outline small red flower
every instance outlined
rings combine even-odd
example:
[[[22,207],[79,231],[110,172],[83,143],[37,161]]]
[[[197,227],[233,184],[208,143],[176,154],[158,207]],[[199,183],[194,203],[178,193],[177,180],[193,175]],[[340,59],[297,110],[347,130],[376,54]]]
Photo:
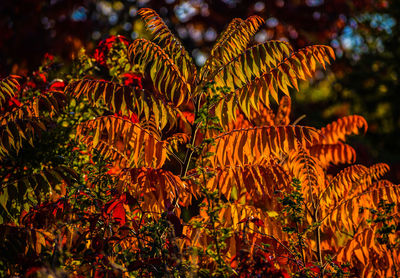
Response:
[[[98,63],[103,66],[107,65],[106,64],[104,50],[102,50],[98,48],[96,49],[95,50],[93,58],[98,62],[96,63]]]
[[[44,63],[50,63],[54,61],[54,55],[53,55],[49,53],[45,53],[44,56]]]
[[[27,87],[31,89],[35,89],[37,87],[36,83],[32,81],[28,81],[26,84]]]
[[[65,86],[65,82],[62,80],[53,80],[55,81],[51,82],[49,89],[49,91],[59,90],[61,91],[63,90]]]
[[[9,108],[10,107],[20,107],[22,105],[16,97],[14,96],[15,97],[11,97],[8,101]]]
[[[118,198],[119,197],[114,197],[113,199],[106,203],[103,209],[103,213],[102,214],[105,219],[107,219],[111,218],[117,222],[122,226],[126,223],[126,213],[123,204],[126,203],[126,196],[127,195],[123,194]]]
[[[193,124],[195,119],[195,115],[194,114],[190,112],[185,111],[183,112],[182,113],[182,114],[190,124]]]
[[[143,89],[142,83],[142,79],[140,75],[133,73],[124,73],[123,75],[124,81],[124,85],[127,86],[131,86],[138,87],[141,89]]]
[[[106,57],[108,53],[112,47],[119,43],[123,44],[127,46],[129,43],[127,39],[125,37],[121,36],[111,36],[106,39],[101,41],[100,41],[98,45],[95,50],[93,57],[97,62],[98,63],[103,66],[106,66]]]
[[[113,43],[121,43],[126,45],[126,47],[129,43],[127,39],[123,36],[119,35],[115,36],[113,35],[102,41],[109,49],[115,44]]]
[[[35,72],[34,75],[38,80],[39,81],[45,83],[47,82],[47,78],[45,74],[46,73],[39,72]]]

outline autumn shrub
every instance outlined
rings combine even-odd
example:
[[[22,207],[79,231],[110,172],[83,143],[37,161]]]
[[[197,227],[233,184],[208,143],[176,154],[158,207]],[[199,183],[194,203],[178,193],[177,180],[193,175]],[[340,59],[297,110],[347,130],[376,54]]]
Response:
[[[367,166],[355,164],[356,152],[346,141],[347,136],[367,131],[367,123],[362,116],[349,115],[319,129],[301,125],[302,117],[292,121],[290,91],[298,88],[298,81],[313,77],[318,64],[326,67],[335,56],[328,46],[311,46],[295,51],[287,42],[275,41],[256,44],[251,39],[264,22],[259,16],[233,20],[221,35],[202,68],[197,68],[183,46],[154,11],[142,8],[138,13],[153,36],[153,40],[138,39],[130,43],[123,37],[111,37],[101,42],[92,54],[81,51],[69,71],[58,71],[55,58],[46,59],[38,71],[27,77],[9,76],[1,79],[0,175],[2,179],[0,198],[1,241],[0,246],[0,270],[2,275],[102,277],[376,277],[398,277],[399,248],[399,186],[381,178],[389,169],[384,163]]]

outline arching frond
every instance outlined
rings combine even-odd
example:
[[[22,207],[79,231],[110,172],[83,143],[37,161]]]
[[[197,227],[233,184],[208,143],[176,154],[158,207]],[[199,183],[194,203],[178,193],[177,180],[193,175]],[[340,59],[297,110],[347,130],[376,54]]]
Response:
[[[290,121],[291,103],[291,99],[287,96],[283,96],[280,101],[279,105],[278,110],[275,115],[273,110],[267,107],[261,103],[258,104],[257,110],[251,109],[250,115],[247,118],[238,108],[236,117],[229,123],[228,127],[228,131],[241,128],[248,128],[260,126],[282,126],[289,125]]]
[[[0,79],[0,109],[3,107],[7,99],[12,98],[14,96],[15,96],[20,87],[18,80],[20,77],[16,75],[10,75],[2,79]]]
[[[243,51],[238,52],[238,56],[234,56],[230,59],[226,59],[224,64],[220,65],[214,75],[208,77],[219,85],[228,87],[232,89],[236,89],[241,87],[253,79],[262,75],[262,74],[275,68],[282,62],[283,62],[285,57],[289,56],[292,50],[291,46],[288,43],[280,41],[268,41],[264,43],[256,45]]]
[[[168,171],[162,169],[146,168],[138,168],[128,169],[120,174],[120,182],[119,186],[122,191],[128,191],[140,204],[143,210],[155,213],[161,213],[168,210],[170,205],[177,201],[181,204],[187,206],[191,203],[191,195],[196,192],[191,192],[191,188],[177,176]]]
[[[369,168],[371,175],[372,179],[377,180],[384,176],[385,174],[389,172],[390,168],[386,163],[379,163],[375,164],[370,167]]]
[[[175,126],[177,122],[177,116],[180,112],[178,108],[176,107],[161,95],[152,93],[142,89],[135,87],[126,86],[107,81],[93,80],[79,80],[70,83],[64,91],[78,99],[83,96],[87,97],[90,104],[95,105],[101,103],[109,105],[111,110],[115,113],[122,112],[123,115],[128,115],[133,112],[137,114],[140,117],[144,116],[147,121],[153,116],[155,121],[160,124],[160,128],[162,129],[168,124],[171,126]]]
[[[354,149],[349,145],[342,143],[337,143],[335,144],[319,144],[312,146],[309,150],[310,155],[316,157],[320,161],[322,168],[327,168],[331,164],[347,164],[354,163],[356,159],[356,153]]]
[[[201,69],[200,77],[206,79],[210,77],[213,73],[216,70],[238,56],[247,48],[249,43],[264,21],[261,17],[254,15],[244,20],[236,18],[231,21],[231,22],[215,43],[211,51],[210,55]]]
[[[356,230],[361,225],[366,225],[366,220],[373,218],[369,210],[369,209],[373,209],[377,210],[379,202],[383,200],[396,204],[394,213],[397,213],[400,206],[400,187],[386,180],[382,180],[374,183],[368,188],[350,196],[344,198],[338,202],[331,208],[327,210],[322,210],[322,228],[326,226],[343,231],[348,231],[349,233]]]
[[[207,187],[213,191],[218,189],[219,193],[224,195],[228,200],[232,198],[231,193],[234,188],[236,192],[236,198],[239,199],[243,196],[248,196],[249,202],[258,206],[262,206],[271,210],[277,205],[277,196],[274,192],[281,190],[288,190],[290,183],[290,178],[288,174],[280,165],[274,162],[262,165],[250,165],[226,168],[224,169],[216,169],[215,176],[207,180]]]
[[[249,228],[252,229],[257,230],[263,233],[273,236],[281,236],[278,238],[284,238],[283,232],[278,222],[272,218],[268,216],[266,212],[261,209],[248,205],[244,205],[237,203],[230,203],[224,208],[222,208],[219,214],[219,219],[224,219],[223,227],[232,227],[236,232],[244,226],[240,226],[244,219],[259,219],[265,224],[258,228],[255,224],[249,222]],[[204,215],[202,212],[199,214]]]
[[[137,39],[130,45],[128,50],[130,63],[139,65],[142,69],[151,79],[154,85],[154,87],[161,95],[165,96],[168,101],[173,102],[176,107],[178,107],[183,103],[187,102],[191,94],[191,89],[190,84],[174,62],[161,47],[149,41],[142,39]]]
[[[253,164],[258,164],[264,161],[269,160],[271,156],[279,157],[283,153],[289,153],[290,150],[299,148],[299,146],[308,147],[316,143],[319,139],[319,135],[315,128],[299,126],[265,126],[261,127],[229,131],[215,138],[215,145],[209,148],[209,152],[215,153],[210,162],[213,167],[219,167],[223,168],[231,166]]]
[[[217,229],[226,228],[232,228],[235,233],[241,232],[246,224],[247,226],[246,232],[250,232],[257,231],[262,233],[267,236],[277,238],[283,241],[286,240],[286,235],[283,231],[279,221],[276,220],[268,215],[264,210],[248,205],[244,205],[237,203],[227,203],[219,212],[217,219],[224,220],[215,224]],[[208,235],[201,230],[193,227],[193,225],[184,226],[184,230],[183,234],[190,239],[190,245],[206,248],[209,243]],[[224,255],[229,259],[237,253],[239,245],[237,244],[235,236],[233,236],[228,243],[228,247]],[[207,223],[209,220],[209,216],[202,210],[206,210],[207,206],[205,201],[200,213],[200,216],[194,217],[190,220],[193,222]]]
[[[187,144],[189,141],[189,137],[187,134],[183,133],[176,133],[174,134],[165,140],[167,141],[171,152],[174,151],[178,152],[178,148],[179,144]]]
[[[14,151],[17,153],[21,150],[24,142],[28,142],[29,144],[33,145],[34,137],[36,135],[40,135],[42,131],[46,130],[45,123],[38,118],[28,118],[14,121],[8,121],[3,122],[0,128],[0,158],[11,154],[10,153]]]
[[[96,119],[87,121],[79,125],[77,131],[77,137],[90,146],[97,149],[98,148],[102,149],[106,141],[109,150],[111,146],[128,157],[129,157],[129,165],[135,165],[135,167],[146,166],[146,167],[161,168],[167,157],[167,153],[166,142],[158,140],[149,132],[137,124],[123,118],[112,116],[97,117]],[[111,155],[111,152],[105,150],[104,155]]]
[[[274,125],[289,125],[290,121],[290,118],[289,118],[291,110],[291,98],[288,96],[283,96],[280,101],[279,104],[278,110],[275,117],[274,121]]]
[[[369,229],[365,229],[356,234],[352,239],[348,241],[344,247],[339,251],[336,259],[343,263],[350,262],[352,266],[361,272],[355,274],[359,277],[395,277],[395,273],[394,266],[398,267],[400,264],[400,254],[399,250],[392,249],[391,251],[387,250],[385,246],[376,242],[377,228],[371,228]]]
[[[319,196],[323,197],[321,198],[323,207],[330,207],[335,206],[339,203],[347,198],[351,198],[365,191],[369,190],[374,180],[377,180],[383,176],[389,169],[387,165],[383,163],[379,163],[368,168],[362,165],[354,165],[346,168],[336,175],[333,179],[327,186],[325,191]]]
[[[18,107],[9,112],[4,113],[0,118],[0,123],[4,123],[6,121],[15,121],[30,118],[32,119],[42,117],[47,112],[50,117],[57,115],[61,112],[63,108],[66,104],[67,97],[63,92],[57,91],[51,91],[51,92],[37,96],[27,100]]]
[[[29,227],[23,226],[17,226],[10,224],[4,224],[0,226],[0,235],[3,240],[1,244],[3,254],[7,254],[9,252],[13,254],[19,254],[23,255],[30,254],[40,255],[42,250],[47,246],[54,243],[55,235],[47,230],[43,229],[37,229]],[[22,249],[25,252],[18,252]],[[17,248],[20,247],[21,249]]]
[[[99,154],[105,158],[110,158],[113,163],[113,167],[117,166],[116,170],[117,169],[120,169],[131,168],[135,167],[134,162],[130,160],[129,153],[127,153],[123,150],[119,150],[117,146],[112,145],[102,139],[99,139],[95,148],[93,145],[93,137],[91,136],[87,136],[84,140],[85,144],[86,144],[88,149],[90,150],[95,149],[99,152]]]
[[[362,165],[353,165],[344,169],[337,174],[335,176],[332,180],[328,182],[324,190],[321,190],[320,196],[319,198],[322,205],[329,207],[329,206],[338,202],[344,198],[346,194],[350,191],[354,183],[358,181],[362,182],[362,178],[365,178],[369,173],[369,169]]]
[[[175,64],[180,68],[180,71],[189,84],[193,83],[196,77],[196,67],[194,64],[192,59],[181,43],[177,37],[173,35],[162,19],[160,18],[158,14],[151,9],[147,8],[143,8],[138,11],[138,15],[145,21],[147,29],[151,31],[154,36],[154,39],[161,48],[173,59]]]
[[[228,124],[238,106],[248,116],[251,108],[257,110],[257,103],[261,102],[268,107],[270,107],[270,96],[278,103],[278,93],[280,89],[285,95],[289,96],[289,86],[298,89],[298,79],[305,80],[307,76],[311,78],[316,69],[316,61],[325,66],[329,61],[329,57],[334,58],[333,50],[329,47],[325,46],[310,46],[293,53],[282,61],[278,59],[270,63],[263,63],[262,55],[253,53],[251,48],[220,70],[214,79],[219,86],[226,86],[231,89],[231,93],[224,95],[216,106],[215,113],[222,125]]]
[[[16,151],[18,153],[24,142],[29,142],[32,146],[35,135],[40,135],[42,131],[46,130],[46,121],[50,118],[60,113],[66,104],[66,97],[64,93],[57,91],[53,91],[49,93],[34,97],[26,101],[20,106],[0,116],[0,157],[8,154],[12,151]]]
[[[334,144],[345,140],[345,136],[352,134],[358,134],[360,129],[364,128],[364,133],[367,131],[368,125],[366,121],[362,116],[356,115],[349,116],[343,117],[329,124],[325,127],[321,128],[321,134],[323,137],[322,144]]]
[[[303,195],[307,203],[315,206],[316,202],[315,198],[317,197],[318,190],[324,185],[325,181],[325,175],[321,166],[319,162],[316,158],[309,155],[304,149],[300,147],[296,150],[292,150],[289,155],[288,160],[288,167],[290,172],[293,177],[298,179],[301,183]]]
[[[222,43],[228,39],[238,28],[244,21],[243,19],[239,18],[235,18],[231,20],[231,21],[221,33],[218,37],[213,47],[212,52],[216,51],[214,49],[218,48],[217,45],[222,45]]]
[[[68,185],[72,184],[77,177],[78,176],[74,170],[64,165],[59,165],[57,166],[45,166],[40,172],[27,174],[23,176],[17,176],[13,178],[1,181],[0,194],[1,203],[0,201],[1,208],[8,212],[11,208],[15,209],[15,206],[22,204],[28,205],[30,202],[26,202],[27,194],[34,194],[30,198],[48,193],[52,189],[57,185],[64,181]]]
[[[236,117],[229,123],[227,131],[231,131],[237,129],[243,128],[245,129],[254,127],[267,126],[273,126],[275,125],[274,121],[276,116],[272,109],[270,109],[261,104],[260,103],[260,107],[257,112],[256,110],[252,109],[250,117],[246,117],[238,108]]]

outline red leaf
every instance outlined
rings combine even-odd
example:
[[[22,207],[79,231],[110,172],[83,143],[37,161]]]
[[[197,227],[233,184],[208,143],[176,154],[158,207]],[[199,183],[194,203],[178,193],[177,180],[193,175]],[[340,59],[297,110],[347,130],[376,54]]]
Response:
[[[127,39],[125,37],[121,36],[111,36],[106,39],[101,41],[100,41],[96,49],[95,50],[93,57],[100,65],[105,66],[106,66],[106,57],[111,48],[116,44],[114,43],[121,43],[127,46],[129,43]]]
[[[25,277],[29,277],[29,276],[37,274],[38,271],[41,270],[41,267],[33,266],[35,267],[31,267],[26,271],[25,276]]]
[[[126,198],[122,196],[126,195],[122,195],[119,199],[115,198],[106,203],[103,210],[103,217],[107,219],[112,218],[122,226],[126,223],[126,213],[123,204],[125,202]]]
[[[264,226],[264,222],[261,219],[252,217],[249,217],[245,218],[239,221],[238,223],[242,223],[246,222],[246,223],[250,221],[250,222],[254,223],[257,227],[261,227]]]
[[[245,218],[241,220],[237,223],[244,223],[249,221],[249,218]]]
[[[254,223],[257,227],[263,227],[264,225],[264,223],[261,219],[257,218],[252,218],[250,221]]]
[[[133,113],[131,113],[130,120],[134,123],[139,123],[139,120],[137,114]]]
[[[141,89],[143,89],[142,82],[142,78],[140,75],[133,73],[124,73],[123,75],[124,81],[124,85],[127,86],[131,86],[138,87]]]
[[[19,107],[22,105],[16,97],[11,97],[8,102],[9,106],[12,107],[14,106]]]
[[[193,124],[195,119],[195,115],[194,114],[190,112],[185,111],[181,113],[183,114],[183,115],[190,124]]]
[[[46,60],[53,61],[54,59],[54,55],[47,53],[45,53],[44,58]]]
[[[319,266],[318,266],[311,262],[307,262],[309,263],[306,263],[306,267],[310,269],[310,270],[316,274],[319,274],[320,273],[320,269]]]
[[[45,83],[47,82],[47,78],[45,73],[40,72],[36,71],[38,72],[34,72],[33,74],[36,78],[37,80],[42,82]]]
[[[64,81],[54,80],[56,81],[54,81],[50,84],[49,91],[58,90],[63,90],[65,86],[65,85]]]
[[[290,278],[290,276],[287,272],[286,270],[281,270],[281,275],[282,273],[283,278]]]

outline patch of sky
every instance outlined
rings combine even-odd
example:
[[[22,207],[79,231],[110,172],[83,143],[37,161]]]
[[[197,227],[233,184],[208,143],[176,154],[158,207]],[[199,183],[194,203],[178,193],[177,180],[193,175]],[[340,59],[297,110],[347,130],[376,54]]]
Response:
[[[111,25],[115,25],[118,21],[118,16],[117,14],[113,12],[108,18],[108,20]]]
[[[204,37],[206,41],[210,41],[210,42],[215,40],[217,37],[217,33],[214,28],[209,27],[211,28],[208,28],[204,35]]]
[[[181,4],[176,6],[174,10],[175,14],[179,20],[179,21],[183,22],[187,22],[188,21],[194,16],[198,13],[197,9],[189,2],[186,1]]]
[[[239,2],[241,1],[239,0],[222,0],[222,2],[223,2],[229,6],[229,7],[234,8],[238,3]]]
[[[53,27],[54,27],[55,23],[55,21],[53,20],[49,20],[49,18],[47,17],[43,17],[41,20],[41,22],[43,25],[45,29],[49,29]]]
[[[316,7],[322,5],[324,2],[324,0],[306,0],[306,5],[307,5],[311,7]]]
[[[132,5],[129,9],[129,16],[132,17],[136,16],[137,14],[137,8],[133,6]]]
[[[265,3],[261,2],[256,2],[254,5],[254,9],[256,12],[260,12],[264,10],[265,8]]]
[[[265,30],[262,30],[260,31],[256,34],[254,40],[255,38],[255,41],[259,43],[263,43],[267,41],[269,39],[268,34]]]
[[[352,58],[355,60],[359,59],[361,54],[366,53],[370,51],[384,52],[384,44],[380,38],[372,35],[364,34],[363,36],[358,32],[358,28],[360,24],[366,24],[370,25],[370,27],[379,31],[383,31],[388,34],[392,34],[392,28],[396,25],[396,20],[387,14],[363,14],[356,18],[352,18],[347,21],[347,26],[343,30],[341,35],[337,40],[333,40],[331,44],[337,50],[339,49],[338,44],[340,43],[344,50],[351,50],[352,54]]]
[[[141,7],[142,7],[147,4],[150,0],[137,0],[137,4]]]
[[[204,53],[198,49],[194,49],[192,52],[192,54],[195,60],[195,63],[200,67],[204,65],[208,57],[207,54]]]
[[[138,33],[134,31],[131,33],[131,39],[134,40],[137,38],[138,38]]]
[[[126,22],[125,24],[124,22],[123,29],[126,31],[130,31],[132,28],[132,24],[128,22]]]
[[[101,33],[98,31],[94,31],[92,34],[92,39],[95,40],[99,40],[101,37]]]
[[[375,29],[382,30],[391,35],[392,29],[396,24],[396,19],[387,14],[379,14],[375,13],[377,14],[363,14],[356,19],[360,22],[369,22],[370,26]]]
[[[274,28],[278,25],[279,21],[274,17],[272,17],[266,20],[266,25],[270,28]]]
[[[109,16],[113,12],[112,5],[110,3],[103,1],[102,1],[98,3],[96,7],[98,11],[99,11],[104,15]]]
[[[73,11],[71,15],[71,19],[74,21],[85,21],[87,19],[87,15],[86,14],[87,10],[83,7],[81,6],[79,7]]]
[[[357,52],[360,51],[360,47],[364,44],[364,41],[362,37],[354,31],[354,29],[349,26],[345,26],[343,30],[341,37],[340,35],[340,40],[342,45],[344,49],[349,50],[351,49]]]

